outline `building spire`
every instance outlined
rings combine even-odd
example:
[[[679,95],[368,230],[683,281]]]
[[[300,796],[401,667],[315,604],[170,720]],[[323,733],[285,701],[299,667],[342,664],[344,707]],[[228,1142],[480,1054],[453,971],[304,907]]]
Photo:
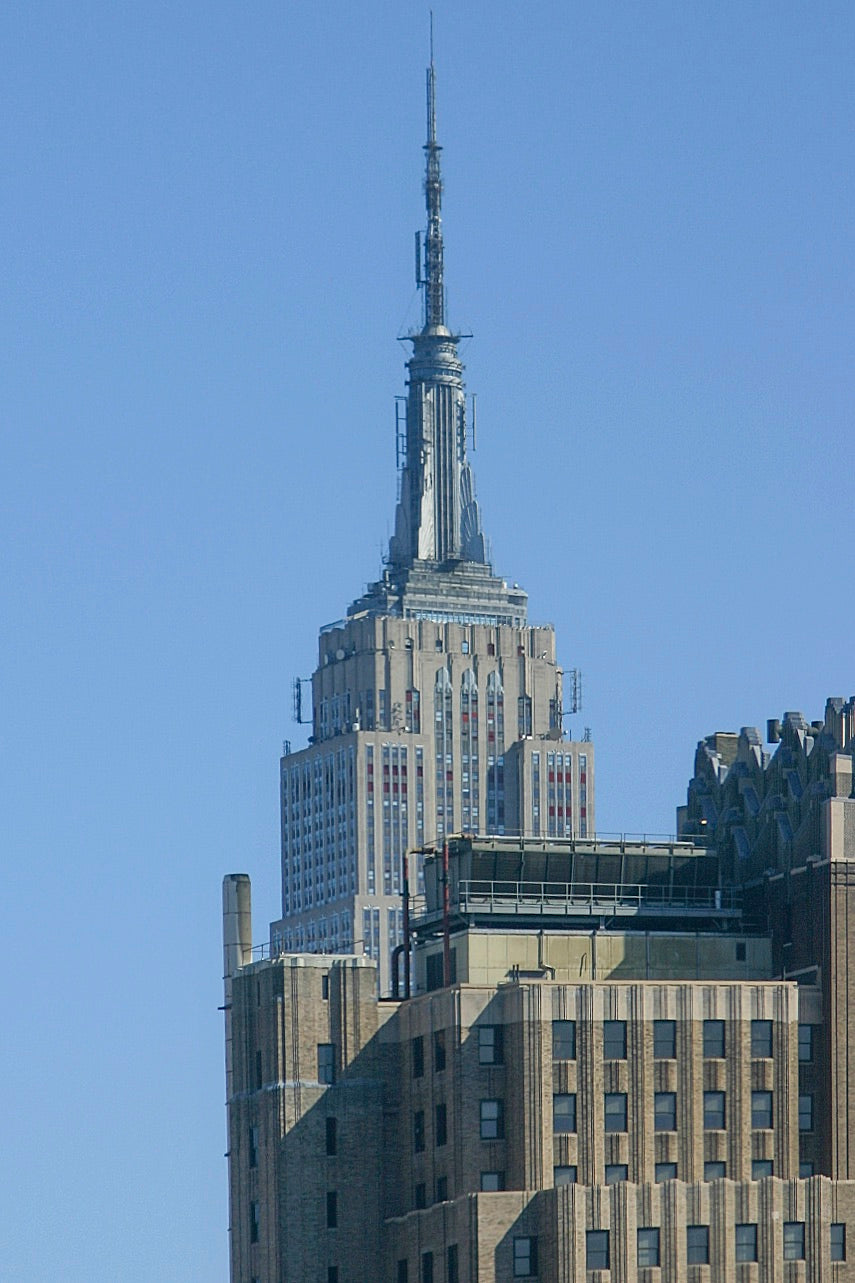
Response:
[[[430,32],[430,62],[427,72],[427,140],[425,146],[426,162],[425,190],[427,221],[424,261],[424,315],[425,331],[445,324],[445,313],[441,211],[442,184],[440,170],[440,156],[441,148],[436,137],[435,69],[433,55],[433,15],[431,11]]]

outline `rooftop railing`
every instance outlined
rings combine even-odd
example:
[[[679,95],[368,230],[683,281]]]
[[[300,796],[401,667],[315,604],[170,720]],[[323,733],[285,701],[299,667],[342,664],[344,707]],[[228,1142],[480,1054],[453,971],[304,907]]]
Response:
[[[643,884],[513,882],[476,880],[460,880],[454,906],[460,913],[476,912],[526,914],[589,915],[638,913],[645,911],[695,915],[725,914],[729,916],[739,912],[742,904],[741,894],[737,889],[697,888]]]

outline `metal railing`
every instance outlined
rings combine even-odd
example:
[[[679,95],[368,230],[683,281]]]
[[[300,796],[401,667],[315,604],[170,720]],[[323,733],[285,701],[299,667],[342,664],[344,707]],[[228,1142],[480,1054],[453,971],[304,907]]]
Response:
[[[638,912],[642,910],[718,913],[735,913],[741,908],[741,893],[735,889],[696,888],[642,884],[512,882],[476,880],[461,880],[458,885],[457,907],[462,912],[483,910],[519,913],[622,912]]]

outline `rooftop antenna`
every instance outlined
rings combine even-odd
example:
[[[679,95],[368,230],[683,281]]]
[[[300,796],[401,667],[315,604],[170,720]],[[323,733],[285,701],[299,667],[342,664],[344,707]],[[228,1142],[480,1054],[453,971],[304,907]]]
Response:
[[[433,24],[433,11],[430,16],[430,63],[427,72],[427,140],[424,148],[426,155],[425,191],[427,218],[424,251],[424,271],[420,282],[424,287],[424,330],[445,325],[444,308],[443,250],[441,219],[441,202],[440,147],[436,138],[436,111]]]

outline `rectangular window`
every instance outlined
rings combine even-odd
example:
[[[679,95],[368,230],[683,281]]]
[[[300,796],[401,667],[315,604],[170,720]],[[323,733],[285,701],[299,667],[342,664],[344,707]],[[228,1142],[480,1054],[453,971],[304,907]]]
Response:
[[[326,1222],[327,1228],[337,1228],[338,1221],[337,1218],[337,1193],[334,1191],[328,1191],[326,1195]]]
[[[760,1090],[751,1092],[751,1124],[753,1128],[766,1129],[771,1129],[773,1125],[773,1096],[771,1091]]]
[[[627,1181],[628,1175],[628,1169],[626,1164],[606,1164],[605,1169],[605,1185],[612,1185]]]
[[[257,1126],[252,1126],[249,1130],[249,1168],[256,1168],[258,1164],[258,1147],[259,1131]]]
[[[256,1090],[260,1090],[263,1085],[263,1069],[262,1054],[261,1050],[257,1050],[255,1058],[255,1086]]]
[[[801,1222],[785,1222],[783,1228],[783,1260],[805,1260],[805,1224]]]
[[[703,1095],[703,1110],[704,1130],[724,1130],[726,1125],[725,1106],[725,1093],[720,1091],[706,1091]]]
[[[436,1202],[443,1202],[448,1200],[448,1177],[444,1175],[437,1178],[436,1185]]]
[[[480,1188],[482,1192],[498,1192],[504,1190],[505,1186],[505,1173],[502,1171],[482,1171],[480,1178]]]
[[[676,1055],[676,1020],[661,1019],[653,1021],[653,1054],[655,1059],[674,1059]]]
[[[626,1059],[626,1022],[622,1020],[611,1020],[603,1022],[603,1055],[605,1060],[615,1060]]]
[[[798,1029],[798,1058],[800,1062],[810,1062],[813,1058],[813,1026],[809,1024],[799,1024]]]
[[[552,1024],[553,1040],[553,1060],[574,1060],[576,1056],[576,1020],[554,1020]]]
[[[709,1182],[726,1176],[726,1163],[722,1161],[708,1161],[704,1163],[704,1181]]]
[[[758,1159],[752,1161],[751,1168],[751,1174],[752,1180],[759,1180],[773,1175],[773,1161],[766,1159]]]
[[[558,1166],[553,1168],[553,1180],[555,1186],[574,1184],[577,1182],[577,1170],[576,1166],[566,1165],[564,1166]]]
[[[708,1058],[723,1058],[725,1054],[725,1022],[721,1020],[703,1020],[703,1057]]]
[[[771,1020],[759,1019],[751,1021],[751,1057],[756,1058],[772,1058],[772,1034],[773,1026]]]
[[[447,1254],[446,1283],[459,1283],[459,1257],[457,1244],[448,1245]]]
[[[806,1179],[814,1175],[814,1163],[809,1161],[805,1162],[803,1161],[799,1163],[799,1172],[798,1170],[799,1179]]]
[[[610,1266],[609,1232],[605,1230],[588,1230],[586,1234],[586,1267],[587,1271],[598,1270],[608,1270]]]
[[[654,1131],[676,1131],[676,1094],[672,1092],[655,1092],[654,1097]]]
[[[424,1076],[424,1037],[418,1036],[412,1041],[412,1073],[414,1079]]]
[[[557,1134],[564,1133],[576,1133],[576,1093],[571,1094],[557,1094],[553,1096],[553,1132]]]
[[[655,1164],[654,1173],[656,1182],[660,1183],[677,1178],[677,1165],[675,1162],[665,1161]]]
[[[437,1148],[446,1145],[447,1141],[447,1110],[445,1102],[435,1106],[435,1144]]]
[[[833,1261],[842,1261],[846,1260],[846,1227],[845,1223],[832,1223],[830,1226],[830,1259]]]
[[[637,1228],[637,1264],[639,1268],[660,1266],[660,1232],[658,1228]]]
[[[256,1243],[259,1241],[260,1229],[260,1204],[256,1201],[250,1203],[250,1243]]]
[[[534,1277],[537,1273],[537,1238],[533,1236],[515,1237],[513,1241],[513,1277]]]
[[[606,1093],[604,1101],[604,1127],[606,1132],[625,1132],[627,1128],[627,1097],[625,1093]]]
[[[337,1152],[337,1119],[334,1117],[327,1117],[325,1121],[325,1147],[327,1156],[334,1156]]]
[[[813,1130],[813,1096],[810,1094],[800,1094],[798,1100],[798,1110],[799,1130],[804,1132]]]
[[[421,1261],[421,1283],[433,1283],[434,1276],[433,1263],[433,1253],[429,1251],[422,1253]]]
[[[318,1044],[317,1048],[318,1082],[322,1084],[333,1084],[335,1080],[334,1048],[332,1044]]]
[[[339,1268],[335,1265],[329,1265],[327,1271],[327,1283],[339,1283]]]
[[[709,1227],[705,1225],[686,1226],[687,1261],[688,1264],[709,1264]]]
[[[757,1235],[758,1228],[756,1223],[744,1223],[735,1225],[735,1258],[737,1262],[757,1262]]]
[[[499,1025],[483,1025],[478,1027],[479,1063],[483,1065],[499,1065],[503,1063],[503,1027]]]
[[[421,1182],[415,1185],[414,1194],[414,1201],[416,1210],[420,1210],[426,1208],[426,1187],[425,1183]]]
[[[434,1032],[433,1038],[434,1068],[435,1072],[440,1072],[444,1070],[446,1066],[446,1055],[445,1030],[439,1030]]]
[[[482,1140],[499,1140],[504,1138],[504,1116],[503,1101],[499,1099],[488,1099],[480,1101],[480,1135]]]
[[[408,1259],[398,1259],[397,1267],[396,1283],[409,1283],[408,1276]]]
[[[413,1136],[414,1152],[418,1153],[425,1151],[425,1118],[423,1109],[414,1112],[413,1121]]]

